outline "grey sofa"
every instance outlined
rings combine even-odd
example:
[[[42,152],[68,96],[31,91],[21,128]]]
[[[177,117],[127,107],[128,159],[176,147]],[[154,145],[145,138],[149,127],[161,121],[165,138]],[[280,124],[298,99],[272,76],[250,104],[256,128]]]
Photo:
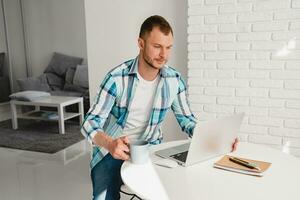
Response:
[[[5,53],[3,52],[1,53],[0,54],[0,95],[0,103],[9,101],[10,89],[10,84],[9,77],[4,75],[4,67]]]
[[[60,96],[70,96],[83,97],[84,101],[84,109],[86,113],[89,107],[89,98],[88,75],[88,70],[87,65],[82,65],[83,58],[76,57],[54,52],[54,53],[50,61],[43,74],[37,77],[31,77],[17,80],[19,87],[20,91],[32,90],[49,92],[51,95]]]

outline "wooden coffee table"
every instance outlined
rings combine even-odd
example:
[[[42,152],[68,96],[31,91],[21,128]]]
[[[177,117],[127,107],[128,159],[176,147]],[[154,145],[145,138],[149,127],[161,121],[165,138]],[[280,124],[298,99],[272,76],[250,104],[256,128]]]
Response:
[[[10,101],[12,117],[12,125],[13,129],[18,129],[18,118],[27,119],[43,120],[50,121],[58,121],[59,127],[59,133],[64,135],[65,129],[64,122],[69,119],[79,116],[79,124],[81,125],[83,122],[84,113],[83,108],[83,98],[81,97],[54,96],[53,96],[49,96],[32,101],[24,101],[12,100]],[[17,113],[17,106],[35,106],[35,110],[23,113]],[[75,104],[78,104],[78,112],[66,112],[64,107]],[[40,110],[40,106],[47,107],[53,107],[57,108],[57,111],[48,111]]]

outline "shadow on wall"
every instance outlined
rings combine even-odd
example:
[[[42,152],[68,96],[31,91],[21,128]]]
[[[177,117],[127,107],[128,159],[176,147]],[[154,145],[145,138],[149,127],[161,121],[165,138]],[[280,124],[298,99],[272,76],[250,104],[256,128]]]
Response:
[[[10,81],[8,76],[4,74],[5,60],[5,53],[3,52],[1,53],[0,54],[0,103],[9,101],[10,89]]]

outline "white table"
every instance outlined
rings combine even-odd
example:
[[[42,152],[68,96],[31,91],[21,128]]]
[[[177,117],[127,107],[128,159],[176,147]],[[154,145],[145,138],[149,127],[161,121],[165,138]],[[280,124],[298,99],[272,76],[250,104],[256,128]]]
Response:
[[[56,96],[50,96],[31,101],[20,101],[14,100],[10,101],[12,117],[12,125],[13,129],[18,129],[18,123],[17,119],[19,118],[28,119],[45,120],[50,121],[58,121],[59,127],[59,133],[64,135],[65,131],[64,121],[79,116],[79,124],[81,125],[83,121],[84,114],[83,107],[83,98],[81,97]],[[40,114],[40,106],[49,107],[53,107],[57,108],[57,119],[49,118],[48,118],[44,116],[36,116],[35,113],[39,112]],[[17,110],[17,106],[35,106],[35,110],[24,113],[18,113]],[[65,112],[65,107],[74,104],[78,104],[78,112]]]
[[[219,157],[188,167],[184,167],[180,166],[176,168],[170,169],[158,166],[150,162],[144,165],[135,165],[127,161],[123,163],[121,170],[121,175],[124,183],[134,192],[143,198],[148,199],[192,200],[196,199],[207,200],[233,199],[254,200],[268,199],[277,200],[287,199],[292,200],[300,200],[300,159],[284,153],[278,150],[265,146],[248,143],[244,143],[240,142],[237,151],[232,154],[238,156],[271,162],[272,164],[263,177],[258,177],[240,174],[218,169],[212,167],[214,162],[221,158]],[[151,160],[158,159],[162,159],[152,154],[154,151],[182,143],[185,141],[175,141],[151,147]]]

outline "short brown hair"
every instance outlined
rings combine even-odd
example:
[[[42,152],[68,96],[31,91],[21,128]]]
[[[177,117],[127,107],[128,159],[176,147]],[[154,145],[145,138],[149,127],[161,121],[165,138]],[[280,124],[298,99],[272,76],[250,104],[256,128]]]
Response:
[[[146,19],[141,26],[139,36],[141,38],[143,38],[146,34],[151,32],[154,27],[158,27],[163,34],[167,35],[171,32],[172,36],[173,35],[173,31],[171,26],[170,25],[167,20],[162,17],[158,15],[153,15],[155,16],[151,16]]]

